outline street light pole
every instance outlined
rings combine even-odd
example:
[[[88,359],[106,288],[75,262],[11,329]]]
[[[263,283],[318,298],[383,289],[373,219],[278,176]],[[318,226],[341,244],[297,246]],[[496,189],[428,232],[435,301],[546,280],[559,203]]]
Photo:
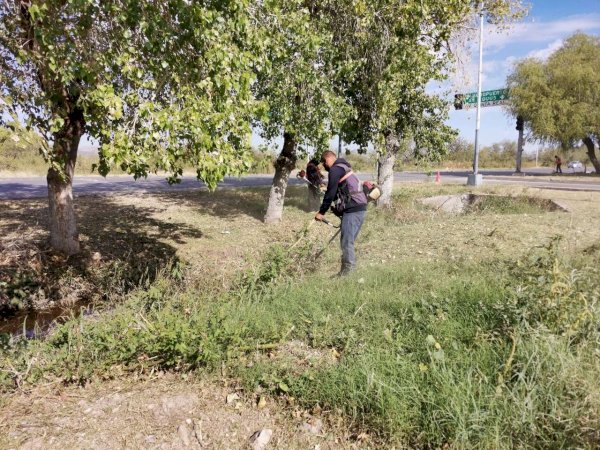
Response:
[[[478,87],[476,127],[475,136],[475,143],[473,165],[473,174],[468,176],[468,185],[478,186],[483,182],[482,177],[479,173],[479,135],[481,119],[481,101],[482,87],[483,65],[483,38],[484,16],[484,4],[483,0],[480,4],[480,20],[479,53]]]

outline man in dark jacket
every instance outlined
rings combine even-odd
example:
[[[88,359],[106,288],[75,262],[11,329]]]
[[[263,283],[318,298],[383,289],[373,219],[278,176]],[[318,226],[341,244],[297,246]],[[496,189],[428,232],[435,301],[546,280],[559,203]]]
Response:
[[[309,161],[306,170],[306,178],[310,184],[308,186],[308,198],[309,208],[314,211],[320,207],[321,203],[321,186],[324,185],[324,178],[320,171],[318,159],[314,158]]]
[[[314,219],[321,222],[333,203],[337,215],[341,216],[341,236],[340,240],[342,252],[342,261],[340,275],[346,275],[355,269],[356,264],[354,244],[365,218],[367,206],[367,199],[362,189],[358,177],[352,172],[350,164],[344,158],[336,158],[336,154],[331,151],[325,151],[322,156],[321,161],[325,169],[329,173],[327,189],[320,209]]]

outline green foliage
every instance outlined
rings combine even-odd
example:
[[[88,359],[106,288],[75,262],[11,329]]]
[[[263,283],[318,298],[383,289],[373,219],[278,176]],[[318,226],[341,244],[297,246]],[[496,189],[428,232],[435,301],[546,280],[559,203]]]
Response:
[[[345,155],[344,158],[350,163],[352,167],[355,172],[372,173],[376,170],[376,153],[360,154],[351,153]]]
[[[284,131],[292,136],[299,146],[298,151],[301,156],[306,155],[310,147],[318,152],[327,149],[332,131],[338,129],[348,110],[343,99],[334,92],[335,74],[338,68],[333,64],[335,49],[334,44],[327,26],[327,18],[316,5],[308,6],[301,0],[271,0],[267,2],[260,2],[259,13],[259,21],[266,47],[266,64],[257,67],[257,82],[254,87],[256,97],[265,102],[266,112],[260,119],[259,131],[266,140],[271,141],[280,137]]]
[[[338,85],[355,112],[345,124],[343,131],[345,139],[365,148],[372,142],[379,153],[400,151],[392,143],[396,137],[411,141],[413,158],[438,162],[447,151],[449,143],[457,134],[447,125],[448,105],[442,98],[426,93],[426,85],[432,81],[442,81],[446,79],[454,61],[449,42],[479,9],[480,2],[464,1],[446,2],[420,1],[381,1],[376,4],[362,1],[335,1],[335,15],[331,21],[335,41],[341,49],[339,54],[342,61]],[[499,0],[484,3],[489,20],[499,25],[519,20],[527,12],[521,0]]]
[[[279,321],[300,315],[301,320],[295,321],[296,332],[314,347],[324,349],[334,348],[343,356],[338,364],[327,368],[307,367],[299,370],[277,360],[249,369],[239,368],[249,386],[260,385],[280,394],[278,380],[287,386],[286,394],[294,397],[308,407],[318,405],[326,409],[340,409],[371,430],[383,431],[386,443],[419,448],[441,447],[446,442],[457,448],[484,448],[545,447],[554,445],[591,447],[597,438],[598,402],[588,396],[597,380],[598,361],[592,350],[598,337],[598,272],[581,273],[568,262],[562,269],[564,276],[574,269],[582,276],[577,284],[569,284],[569,297],[589,296],[589,305],[573,302],[576,312],[589,317],[576,342],[553,326],[553,312],[538,318],[530,314],[540,309],[539,296],[555,290],[554,269],[548,267],[537,272],[538,277],[528,276],[538,263],[524,261],[514,273],[509,265],[477,267],[463,266],[454,270],[438,266],[401,265],[362,272],[364,283],[348,280],[333,282],[319,278],[295,287],[276,290],[266,301]],[[545,259],[550,254],[542,252],[538,256]]]
[[[254,151],[249,172],[255,174],[262,174],[273,173],[274,167],[274,162],[275,158],[272,152],[267,148],[260,148]]]
[[[0,156],[4,159],[16,159],[22,151],[27,151],[33,153],[39,153],[41,147],[41,143],[38,137],[33,133],[27,130],[18,122],[10,122],[4,126],[0,127]]]
[[[179,0],[161,2],[139,1],[94,2],[88,1],[67,2],[50,0],[41,3],[3,2],[0,6],[0,53],[2,57],[0,84],[0,113],[25,116],[29,125],[48,140],[53,139],[55,146],[45,148],[44,154],[49,164],[59,170],[63,169],[69,157],[60,143],[62,138],[75,133],[87,133],[98,140],[101,146],[100,172],[104,174],[114,165],[137,177],[158,170],[167,171],[171,181],[178,181],[185,163],[192,163],[199,177],[211,188],[227,173],[241,173],[249,168],[250,121],[257,109],[250,88],[254,78],[253,69],[262,59],[262,43],[256,37],[251,22],[249,2],[190,2]],[[84,129],[73,128],[78,120]]]
[[[384,153],[389,150],[385,148],[386,139],[390,134],[414,140],[415,155],[436,159],[439,152],[443,152],[453,132],[443,124],[447,114],[447,104],[436,96],[428,95],[424,89],[431,80],[444,80],[451,61],[451,54],[441,50],[447,43],[456,27],[470,10],[470,3],[466,1],[454,2],[450,5],[434,1],[410,1],[404,2],[384,1],[374,4],[366,2],[337,1],[332,9],[331,27],[341,60],[338,85],[354,112],[342,129],[346,141],[355,142],[364,149],[372,142],[378,151]]]
[[[556,205],[552,202],[546,199],[537,198],[533,197],[515,196],[486,195],[476,196],[466,210],[467,213],[484,214],[537,214],[556,210]]]
[[[535,255],[528,261],[523,261],[518,264],[515,271],[521,284],[514,299],[514,307],[519,310],[519,316],[530,324],[547,327],[554,333],[571,337],[576,336],[586,336],[598,322],[598,306],[599,294],[598,285],[594,280],[598,278],[598,269],[593,266],[584,266],[580,268],[569,267],[567,262],[560,255],[558,251],[558,244],[561,238],[555,238],[544,253]]]
[[[516,150],[516,142],[507,140],[482,147],[479,156],[479,166],[485,168],[514,168],[515,164]],[[554,147],[550,146],[539,150],[538,155],[538,165],[544,167],[554,167],[555,164],[554,159],[555,155],[561,156],[563,163],[563,171],[566,171],[567,162],[577,160],[588,166],[590,165],[590,159],[584,146],[565,149],[561,147]],[[472,166],[474,148],[473,144],[461,138],[457,138],[449,144],[449,150],[447,155],[440,161],[439,166],[446,167],[467,168]],[[535,165],[536,157],[536,152],[523,153],[523,162],[526,167],[531,167]]]
[[[523,116],[534,138],[542,142],[557,143],[567,148],[573,146],[584,138],[598,135],[600,128],[600,101],[597,94],[600,90],[600,38],[578,33],[566,40],[565,44],[545,62],[534,59],[527,59],[519,62],[508,79],[512,104],[511,108],[512,114]]]
[[[28,131],[18,122],[10,122],[4,126],[0,127],[0,171],[16,171],[30,167],[39,166],[43,161],[41,153],[42,144],[39,138],[35,133]]]
[[[520,0],[486,0],[484,4],[483,3],[488,22],[498,25],[506,25],[516,21],[520,20],[528,13],[529,7]],[[476,2],[480,4],[482,2]]]
[[[0,172],[22,173],[27,174],[46,175],[48,168],[41,151],[43,145],[39,136],[33,132],[25,130],[19,123],[14,123],[4,127],[0,127]],[[77,172],[87,174],[91,174],[95,166],[97,166],[99,161],[97,155],[82,154],[77,158],[76,167]],[[118,174],[121,171],[116,168]]]
[[[517,144],[515,141],[505,140],[500,142],[481,148],[479,154],[479,166],[488,168],[514,167],[517,148]],[[474,150],[473,144],[461,138],[457,138],[450,143],[448,152],[441,162],[444,163],[453,163],[460,166],[467,167],[472,166]]]
[[[258,266],[242,275],[236,286],[237,291],[242,297],[251,298],[263,295],[277,283],[314,272],[319,266],[318,254],[321,249],[317,247],[316,243],[308,238],[308,234],[311,223],[306,225],[298,234],[296,242],[287,247],[278,244],[271,246]]]

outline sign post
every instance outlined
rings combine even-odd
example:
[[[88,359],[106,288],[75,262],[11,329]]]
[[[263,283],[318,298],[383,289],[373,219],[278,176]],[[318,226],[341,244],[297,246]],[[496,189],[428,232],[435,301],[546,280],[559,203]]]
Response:
[[[468,175],[467,185],[474,186],[478,186],[483,183],[483,179],[479,172],[478,166],[479,162],[478,160],[479,154],[479,134],[481,118],[481,104],[483,65],[483,31],[484,21],[483,0],[480,4],[480,25],[479,48],[479,66],[478,81],[477,104],[477,113],[475,137],[474,162],[473,163],[473,174]]]
[[[496,89],[498,90],[481,91],[481,107],[488,107],[502,105],[508,103],[509,99],[508,89]],[[455,99],[460,102],[461,108],[459,109],[468,109],[477,105],[478,101],[478,93],[469,93],[465,94],[458,94]]]

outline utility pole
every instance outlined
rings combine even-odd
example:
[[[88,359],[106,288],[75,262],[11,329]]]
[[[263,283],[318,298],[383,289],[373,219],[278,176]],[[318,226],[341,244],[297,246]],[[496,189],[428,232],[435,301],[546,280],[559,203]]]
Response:
[[[343,142],[341,134],[341,131],[339,135],[338,150],[338,158],[341,158],[342,156],[342,148]]]
[[[482,174],[479,174],[479,136],[481,117],[481,100],[482,86],[483,64],[483,38],[484,16],[484,4],[483,0],[480,4],[480,25],[479,48],[479,61],[478,84],[477,113],[475,137],[475,144],[473,164],[473,173],[468,176],[467,184],[471,186],[480,186],[483,182]]]

